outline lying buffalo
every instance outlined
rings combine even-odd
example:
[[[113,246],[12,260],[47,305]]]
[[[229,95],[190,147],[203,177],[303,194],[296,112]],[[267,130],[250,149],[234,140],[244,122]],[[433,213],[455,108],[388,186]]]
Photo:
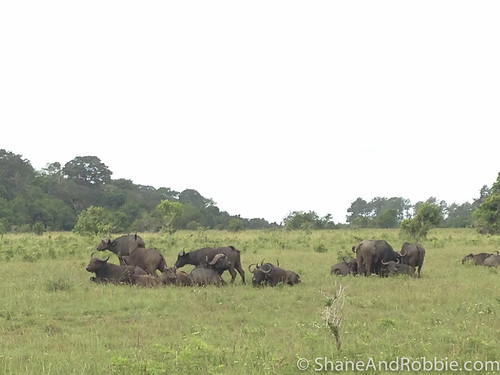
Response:
[[[202,286],[209,285],[215,285],[219,286],[225,283],[220,274],[227,268],[230,263],[227,256],[221,252],[220,254],[216,254],[210,262],[205,262],[197,266],[191,271],[189,275],[193,283],[193,284]]]
[[[128,256],[124,256],[122,257],[124,264],[132,266],[137,266],[141,268],[151,275],[156,276],[156,269],[163,273],[167,269],[167,264],[163,255],[156,249],[137,248],[130,252]]]
[[[486,266],[491,267],[495,267],[500,266],[500,255],[496,255],[492,254],[492,255],[484,260],[483,265]]]
[[[469,254],[462,259],[462,263],[463,265],[466,261],[473,260],[475,265],[484,265],[485,260],[495,254],[485,253],[471,254],[473,253]]]
[[[340,275],[345,276],[351,274],[356,274],[357,272],[357,261],[354,259],[350,259],[348,260],[344,257],[342,262],[332,265],[331,270],[331,274],[334,275]]]
[[[401,263],[398,261],[390,261],[386,262],[382,259],[381,264],[380,276],[399,275],[401,274],[406,275],[410,275],[411,277],[415,277],[415,267],[410,265]]]
[[[387,262],[390,261],[400,261],[400,254],[394,251],[391,245],[384,240],[363,240],[360,244],[352,247],[352,251],[356,254],[358,274],[363,274],[368,277],[371,273],[380,274],[381,262],[383,260]]]
[[[145,271],[139,267],[119,265],[108,263],[109,256],[105,259],[100,259],[94,256],[92,252],[90,261],[86,268],[87,271],[95,273],[95,278],[91,278],[92,281],[101,282],[128,283],[134,283],[137,277],[141,275],[148,275]]]
[[[198,266],[211,261],[215,255],[221,253],[226,255],[229,263],[227,269],[231,275],[231,282],[234,283],[236,276],[236,269],[241,276],[243,284],[245,281],[245,274],[241,266],[240,251],[231,246],[227,247],[209,248],[204,248],[188,252],[183,251],[179,254],[176,262],[174,266],[180,268],[187,264]]]
[[[97,246],[97,250],[102,251],[109,250],[118,256],[120,264],[124,265],[123,257],[128,256],[131,252],[137,248],[145,248],[145,243],[143,239],[136,234],[134,235],[124,235],[114,240],[107,238],[102,239],[101,243]]]
[[[265,285],[276,286],[279,282],[285,283],[289,285],[293,285],[301,282],[298,274],[292,271],[286,270],[278,266],[274,266],[273,264],[269,263],[263,263],[263,260],[260,265],[254,264],[249,265],[249,271],[253,273],[252,284],[254,286]],[[252,270],[252,265],[254,267]]]
[[[424,261],[425,255],[425,250],[420,243],[412,243],[404,242],[401,249],[399,253],[401,257],[401,263],[414,267],[416,270],[418,266],[418,277],[420,277],[421,269]]]

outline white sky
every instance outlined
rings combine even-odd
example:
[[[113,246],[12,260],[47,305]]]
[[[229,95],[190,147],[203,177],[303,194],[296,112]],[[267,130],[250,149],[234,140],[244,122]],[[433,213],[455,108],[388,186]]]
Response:
[[[63,165],[77,156],[97,156],[113,173],[113,178],[131,179],[134,183],[183,190],[189,187],[214,200],[220,209],[248,218],[259,217],[279,222],[292,211],[314,211],[321,216],[331,212],[335,222],[344,222],[350,204],[359,197],[368,201],[376,197],[405,197],[415,203],[433,196],[450,204],[474,200],[484,184],[491,186],[500,171],[499,158],[500,108],[500,1],[271,1],[98,1],[0,1],[0,147],[25,157],[38,170],[55,161]]]

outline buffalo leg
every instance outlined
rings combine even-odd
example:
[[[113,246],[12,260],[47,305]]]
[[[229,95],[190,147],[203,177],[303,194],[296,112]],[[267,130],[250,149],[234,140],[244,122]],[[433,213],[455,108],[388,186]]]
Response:
[[[240,275],[242,279],[242,283],[245,284],[245,274],[244,270],[243,270],[240,262],[238,262],[235,266],[236,269]]]
[[[231,265],[228,269],[228,270],[231,275],[231,283],[234,283],[235,279],[237,274],[233,266]]]

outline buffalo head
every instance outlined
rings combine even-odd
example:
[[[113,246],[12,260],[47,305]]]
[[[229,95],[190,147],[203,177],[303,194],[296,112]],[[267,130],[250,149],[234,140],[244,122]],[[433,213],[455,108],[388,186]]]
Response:
[[[188,264],[189,258],[189,253],[186,253],[184,250],[178,254],[178,257],[176,262],[174,266],[176,268],[180,268],[187,264]]]
[[[91,259],[89,263],[86,268],[87,271],[90,272],[95,272],[100,269],[106,264],[110,257],[109,255],[106,259],[100,259],[96,257],[94,257],[94,253],[91,254]]]
[[[102,251],[107,250],[112,241],[111,240],[109,237],[105,237],[107,238],[103,238],[101,242],[97,247],[97,250]]]

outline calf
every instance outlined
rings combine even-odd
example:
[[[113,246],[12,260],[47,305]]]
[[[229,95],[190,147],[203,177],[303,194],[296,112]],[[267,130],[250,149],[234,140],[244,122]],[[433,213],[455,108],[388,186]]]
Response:
[[[176,270],[175,267],[168,267],[162,275],[161,279],[162,279],[163,284],[168,285],[174,284],[184,286],[192,286],[192,280],[188,274],[184,271]]]
[[[150,275],[145,274],[147,275],[140,275],[135,277],[135,284],[145,287],[154,287],[158,286],[162,284],[162,280],[160,278]]]

